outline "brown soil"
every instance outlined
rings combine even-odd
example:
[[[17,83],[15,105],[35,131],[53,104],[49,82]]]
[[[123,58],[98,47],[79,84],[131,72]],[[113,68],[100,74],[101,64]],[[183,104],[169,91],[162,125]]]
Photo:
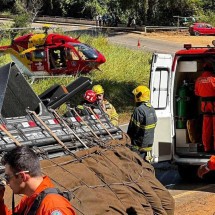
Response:
[[[208,187],[208,189],[201,190],[197,191],[198,190],[192,191],[193,190],[182,192],[184,193],[174,196],[176,208],[175,206],[175,215],[214,215],[215,213],[214,204],[215,198],[214,189],[214,185],[210,184],[212,185],[206,185],[205,188]]]
[[[141,36],[136,34],[136,37],[144,37],[156,39],[161,40],[169,41],[181,44],[191,44],[194,46],[206,46],[208,45],[213,46],[212,44],[212,40],[215,40],[215,37],[213,36],[190,36],[188,32],[162,32],[156,33],[158,32],[153,32],[151,33],[142,33]]]

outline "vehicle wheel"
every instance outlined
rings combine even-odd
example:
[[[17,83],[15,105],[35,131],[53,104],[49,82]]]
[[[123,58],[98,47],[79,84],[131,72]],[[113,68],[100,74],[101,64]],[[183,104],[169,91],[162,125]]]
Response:
[[[199,166],[185,165],[178,165],[178,170],[179,174],[181,177],[183,179],[187,181],[193,181],[200,180],[200,179],[197,174],[197,171]]]
[[[197,31],[195,31],[194,34],[195,36],[199,36],[201,34]]]

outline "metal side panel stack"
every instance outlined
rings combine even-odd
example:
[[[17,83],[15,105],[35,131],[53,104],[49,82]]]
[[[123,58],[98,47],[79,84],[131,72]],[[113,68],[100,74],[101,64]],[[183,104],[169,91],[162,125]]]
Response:
[[[82,91],[91,85],[91,81],[89,78],[81,77],[77,79],[66,87],[59,85],[55,85],[48,89],[39,96],[37,96],[14,63],[10,63],[0,68],[0,155],[20,145],[28,145],[34,148],[39,153],[47,157],[52,158],[67,155],[71,153],[105,143],[110,140],[117,139],[122,139],[122,132],[119,128],[112,125],[109,120],[108,116],[97,106],[98,112],[95,114],[93,107],[86,104],[83,106],[87,114],[81,116],[76,112],[75,108],[71,108],[68,104],[72,99],[75,94]],[[63,104],[67,104],[68,109],[66,115],[61,115],[55,110]],[[4,168],[0,167],[0,171]]]

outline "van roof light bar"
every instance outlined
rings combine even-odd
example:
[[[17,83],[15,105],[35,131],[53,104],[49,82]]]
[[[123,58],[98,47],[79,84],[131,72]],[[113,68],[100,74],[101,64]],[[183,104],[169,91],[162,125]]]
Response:
[[[187,50],[192,48],[192,45],[190,44],[184,44],[184,48],[187,49]]]

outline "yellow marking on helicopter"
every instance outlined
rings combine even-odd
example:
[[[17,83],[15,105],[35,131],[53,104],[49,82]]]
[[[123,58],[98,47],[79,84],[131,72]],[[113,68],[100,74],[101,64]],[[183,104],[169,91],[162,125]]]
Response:
[[[29,48],[20,53],[21,55],[25,55],[25,54],[33,51],[37,49],[34,47],[30,47],[32,48]]]
[[[33,36],[29,39],[28,46],[30,48],[34,46],[44,45],[45,43],[45,42],[47,35],[43,33],[39,34],[31,35]]]
[[[17,60],[22,61],[22,62],[30,71],[31,65],[30,67],[31,62],[29,58],[28,60],[25,54],[24,56],[21,51],[21,53],[16,52],[14,49],[10,48],[7,50],[7,54],[8,53],[12,56],[14,56]]]

